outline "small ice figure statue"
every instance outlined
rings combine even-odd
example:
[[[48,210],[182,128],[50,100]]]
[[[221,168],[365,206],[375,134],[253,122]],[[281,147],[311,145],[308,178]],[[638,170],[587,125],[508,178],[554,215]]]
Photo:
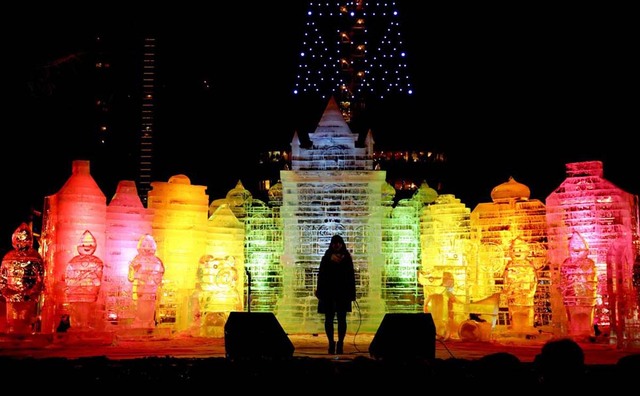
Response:
[[[138,253],[129,264],[128,279],[132,284],[133,297],[136,307],[136,311],[134,327],[142,327],[146,328],[155,327],[155,316],[158,291],[161,286],[165,270],[162,260],[155,255],[157,249],[157,245],[152,235],[146,234],[140,238],[137,248]]]
[[[509,251],[510,259],[505,267],[504,276],[504,287],[503,291],[506,295],[508,308],[511,321],[511,331],[518,332],[525,332],[529,331],[533,328],[534,320],[534,298],[537,287],[537,275],[535,267],[529,256],[530,250],[528,244],[519,237],[512,240]]]
[[[42,257],[33,247],[33,235],[31,229],[26,223],[21,223],[12,236],[12,250],[4,255],[0,268],[0,291],[7,304],[6,316],[8,333],[27,334],[34,332],[37,315],[37,304],[44,287],[44,266]]]
[[[593,335],[593,319],[596,302],[597,286],[597,275],[595,262],[588,257],[589,251],[588,244],[579,232],[573,232],[569,242],[569,257],[564,260],[560,269],[560,289],[567,314],[569,336],[575,337],[588,337]]]
[[[237,290],[238,272],[235,266],[235,257],[231,256],[220,258],[205,254],[200,258],[197,273],[196,289],[193,296],[195,309],[194,316],[200,320],[195,321],[200,328],[200,335],[216,337],[220,335],[229,312],[233,311],[242,310],[242,301]]]
[[[104,265],[101,259],[94,255],[97,247],[95,238],[89,230],[85,230],[77,247],[78,255],[74,256],[69,262],[66,268],[65,275],[65,286],[66,300],[69,305],[70,313],[70,321],[71,329],[83,331],[91,329],[91,317],[96,309],[96,302],[101,288],[103,269]]]

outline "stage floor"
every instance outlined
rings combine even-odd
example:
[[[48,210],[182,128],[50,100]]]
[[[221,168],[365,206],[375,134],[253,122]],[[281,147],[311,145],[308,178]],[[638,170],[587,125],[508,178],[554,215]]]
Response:
[[[176,336],[172,337],[161,334],[129,336],[116,336],[107,333],[90,336],[85,335],[81,337],[70,334],[63,336],[32,336],[28,337],[10,336],[0,336],[0,356],[20,358],[68,358],[105,357],[113,360],[152,357],[201,358],[222,358],[227,357],[224,337],[211,338],[207,337]],[[521,362],[533,362],[545,341],[541,340],[527,340],[472,342],[435,340],[435,359],[466,359],[475,360],[487,355],[499,352],[508,352],[518,357]],[[345,340],[344,353],[339,355],[328,355],[327,350],[327,341],[324,334],[298,334],[284,335],[293,345],[293,357],[306,358],[320,358],[336,360],[351,360],[357,357],[372,357],[369,348],[376,334],[348,334]],[[585,363],[591,365],[604,365],[615,364],[621,357],[640,353],[639,349],[621,349],[613,345],[593,343],[579,343],[585,352]],[[419,340],[417,347],[429,345],[427,341]]]

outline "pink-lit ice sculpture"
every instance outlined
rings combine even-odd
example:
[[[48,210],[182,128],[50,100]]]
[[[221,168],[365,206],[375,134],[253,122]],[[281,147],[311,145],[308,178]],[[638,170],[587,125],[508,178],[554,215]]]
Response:
[[[569,256],[562,264],[560,270],[561,280],[560,287],[568,321],[568,332],[570,336],[579,338],[593,336],[593,320],[597,291],[597,274],[595,262],[589,258],[589,248],[585,239],[577,232],[573,232],[569,242]]]
[[[4,255],[0,268],[0,291],[7,303],[6,317],[8,333],[27,334],[34,332],[37,315],[37,306],[44,284],[44,266],[42,257],[33,247],[33,235],[31,229],[26,223],[22,223],[14,232],[12,236],[12,245],[14,249]]]
[[[152,232],[152,212],[145,208],[138,194],[135,182],[131,180],[121,180],[117,186],[116,191],[107,207],[106,220],[107,218],[104,281],[101,292],[105,297],[105,307],[110,324],[117,329],[131,325],[135,317],[135,308],[132,296],[132,283],[127,279],[131,261],[136,257],[141,237]]]
[[[155,254],[157,249],[157,245],[152,235],[146,234],[140,238],[138,245],[138,253],[131,262],[129,266],[128,279],[133,285],[132,293],[134,302],[136,306],[136,312],[134,322],[134,327],[150,328],[155,326],[155,319],[157,296],[163,277],[165,270],[163,263]]]
[[[101,259],[94,255],[96,248],[96,241],[90,230],[85,230],[77,247],[78,254],[71,259],[68,264],[65,273],[65,289],[66,301],[69,305],[70,319],[71,329],[81,331],[91,330],[93,328],[92,323],[92,315],[98,312],[96,305],[102,282],[103,268],[103,263]]]
[[[529,256],[529,246],[525,241],[519,238],[515,238],[511,243],[509,250],[509,255],[510,259],[505,267],[504,276],[504,285],[503,292],[506,296],[511,322],[511,328],[512,332],[525,332],[529,331],[533,328],[534,320],[534,300],[537,284],[537,277],[536,270]]]

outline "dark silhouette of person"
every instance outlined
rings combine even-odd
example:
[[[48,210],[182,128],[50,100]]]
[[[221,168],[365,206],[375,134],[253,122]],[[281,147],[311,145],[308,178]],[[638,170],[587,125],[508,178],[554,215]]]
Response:
[[[325,314],[324,326],[329,345],[328,354],[343,354],[343,343],[347,330],[347,323],[346,319],[347,313],[352,311],[352,302],[356,300],[356,288],[354,264],[351,256],[342,237],[336,234],[332,236],[330,245],[323,256],[320,263],[315,294],[318,299],[318,313]],[[337,345],[334,339],[334,318],[337,318],[338,338]]]
[[[544,388],[555,389],[559,389],[567,385],[577,389],[585,385],[586,373],[585,357],[583,349],[577,342],[570,338],[559,338],[547,341],[542,347],[541,352],[534,358],[534,363],[540,383]]]

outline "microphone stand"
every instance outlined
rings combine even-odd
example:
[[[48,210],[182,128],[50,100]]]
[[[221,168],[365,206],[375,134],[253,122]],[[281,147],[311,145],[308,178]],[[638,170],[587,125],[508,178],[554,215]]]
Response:
[[[245,266],[245,271],[247,278],[247,311],[251,313],[251,275],[248,269]]]

